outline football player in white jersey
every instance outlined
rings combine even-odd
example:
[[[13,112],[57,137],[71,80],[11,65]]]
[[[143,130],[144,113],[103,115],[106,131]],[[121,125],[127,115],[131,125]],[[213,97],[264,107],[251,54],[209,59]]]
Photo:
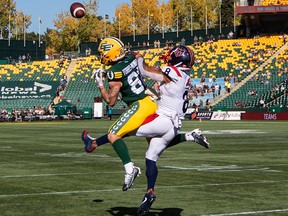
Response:
[[[165,149],[173,145],[186,140],[195,142],[200,144],[206,148],[209,148],[209,144],[206,138],[202,135],[200,130],[196,129],[189,133],[180,134],[181,122],[187,110],[189,101],[188,96],[188,91],[191,85],[190,76],[190,70],[194,63],[194,56],[192,51],[186,46],[180,44],[169,50],[166,60],[167,66],[163,67],[162,72],[172,81],[168,83],[160,83],[160,99],[158,103],[158,108],[155,114],[149,116],[136,132],[136,136],[144,137],[148,138],[149,147],[146,153],[146,167],[147,189],[142,202],[138,210],[137,214],[142,216],[148,214],[150,208],[156,197],[154,190],[154,188],[158,173],[156,162]],[[141,74],[146,70],[153,70],[153,68],[149,67],[143,63],[144,61],[142,57],[138,57],[138,63]]]
[[[187,133],[179,133],[181,128],[181,121],[186,113],[189,101],[188,98],[188,91],[191,85],[190,78],[190,69],[194,63],[194,56],[192,51],[187,46],[181,45],[177,45],[169,51],[165,59],[167,64],[162,70],[164,76],[170,80],[170,82],[164,82],[160,83],[160,99],[158,103],[158,108],[155,114],[150,115],[134,133],[129,133],[129,135],[134,135],[142,137],[146,137],[149,143],[149,147],[146,153],[146,167],[147,189],[142,202],[137,213],[139,215],[146,215],[156,198],[154,188],[158,173],[156,162],[165,149],[184,141],[193,141],[209,149],[209,144],[206,138],[202,134],[200,130],[196,129]],[[139,69],[141,74],[148,74],[157,68],[150,67],[144,63],[144,60],[141,55],[133,53],[137,59]],[[86,147],[93,150],[87,152],[92,152],[97,147],[106,143],[97,141],[97,139],[87,136],[88,142],[84,142]]]

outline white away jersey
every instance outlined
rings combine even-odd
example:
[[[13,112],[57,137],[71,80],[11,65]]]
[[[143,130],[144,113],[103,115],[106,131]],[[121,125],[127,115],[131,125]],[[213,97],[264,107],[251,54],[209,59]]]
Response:
[[[180,119],[183,119],[188,107],[189,102],[188,95],[188,91],[191,85],[190,78],[190,76],[185,73],[186,72],[180,70],[179,68],[172,66],[166,66],[162,69],[163,72],[173,80],[170,83],[164,84],[160,86],[160,96],[161,96],[160,100],[158,104],[158,108],[157,113],[159,114],[163,114],[170,117],[174,118],[176,114]]]

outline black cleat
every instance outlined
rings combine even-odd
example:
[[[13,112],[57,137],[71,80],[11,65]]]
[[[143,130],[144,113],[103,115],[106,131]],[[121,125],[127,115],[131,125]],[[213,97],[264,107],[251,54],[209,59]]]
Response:
[[[137,211],[137,215],[140,216],[146,216],[148,214],[151,207],[153,203],[156,199],[156,197],[155,192],[151,189],[145,194],[141,204]]]

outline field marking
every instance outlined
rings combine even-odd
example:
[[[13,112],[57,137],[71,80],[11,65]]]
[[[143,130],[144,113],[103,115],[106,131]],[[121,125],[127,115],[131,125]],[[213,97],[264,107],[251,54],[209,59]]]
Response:
[[[36,153],[33,155],[40,156],[44,156],[55,157],[68,158],[66,157],[73,158],[79,158],[92,157],[105,158],[109,158],[111,157],[106,154],[96,153],[97,154],[92,154],[73,152],[67,152],[63,153],[54,154],[50,153]]]
[[[258,134],[265,133],[265,132],[257,130],[205,130],[207,131],[202,131],[202,133],[206,135],[207,134],[212,135],[210,134],[214,135],[218,135],[233,134]],[[184,131],[182,131],[186,133],[191,131]]]
[[[268,168],[270,167],[256,166],[251,166],[243,167],[235,165],[221,166],[212,166],[208,164],[206,165],[207,164],[195,167],[185,167],[167,166],[163,166],[163,168],[173,169],[178,170],[188,170],[207,171],[211,171],[218,172],[216,171],[225,172],[233,172],[250,171],[255,171],[274,172],[284,172],[280,170],[275,170]]]
[[[18,178],[33,177],[40,177],[55,176],[60,176],[75,175],[82,175],[85,173],[63,173],[59,174],[39,174],[23,175],[16,175],[4,176],[0,176],[0,179],[13,178]]]
[[[59,192],[55,191],[49,192],[31,193],[19,194],[4,194],[0,195],[0,200],[1,198],[20,197],[35,196],[56,195],[68,195],[73,194],[90,193],[109,192],[122,191],[122,189],[117,188],[119,189],[114,188],[116,189],[104,189],[96,190],[68,191]],[[279,183],[288,182],[288,180],[273,181],[269,181],[263,180],[265,181],[245,182],[236,182],[218,183],[190,185],[180,185],[160,186],[155,187],[158,188],[186,188],[193,188],[204,187],[219,186],[236,185],[257,184],[264,184]],[[140,187],[129,189],[132,190],[140,190],[142,191],[144,186],[146,185],[141,185]]]
[[[212,166],[208,164],[202,164],[204,165],[193,167],[185,167],[167,166],[163,166],[159,167],[159,170],[166,171],[168,170],[166,169],[182,170],[186,170],[207,171],[219,171],[226,172],[233,171],[231,172],[242,171],[255,171],[276,172],[282,172],[284,171],[277,170],[273,170],[267,167],[257,166],[251,166],[243,167],[235,165],[221,166]],[[4,176],[0,176],[0,179],[15,178],[21,178],[40,177],[59,176],[78,175],[82,175],[87,173],[41,173],[39,174],[15,175]],[[108,174],[123,173],[123,171],[96,171],[93,173],[98,174]],[[63,164],[63,162],[51,162],[49,163],[43,163],[44,165],[59,164],[59,163]],[[288,164],[274,164],[270,167],[277,166],[288,166]],[[78,161],[80,162],[74,162],[77,163],[85,163],[82,161]],[[43,164],[41,163],[35,163],[41,165]]]
[[[45,173],[41,174],[37,174],[23,175],[16,175],[4,176],[0,176],[0,179],[13,178],[24,178],[28,177],[26,178],[33,177],[41,177],[58,176],[64,176],[75,175],[79,175],[92,174],[90,173]],[[123,171],[108,171],[104,172],[92,172],[95,174],[99,173],[100,174],[108,174],[123,173]]]
[[[1,146],[0,149],[11,149],[13,147],[9,146]]]
[[[66,124],[70,124],[67,122],[47,122],[49,121],[45,122],[20,122],[16,121],[18,122],[8,122],[4,124],[11,125],[15,124],[20,125],[57,125]]]
[[[242,215],[247,215],[256,214],[271,213],[275,213],[288,212],[288,209],[277,209],[273,210],[269,210],[255,211],[245,212],[231,213],[219,214],[203,215],[204,216],[227,216]]]

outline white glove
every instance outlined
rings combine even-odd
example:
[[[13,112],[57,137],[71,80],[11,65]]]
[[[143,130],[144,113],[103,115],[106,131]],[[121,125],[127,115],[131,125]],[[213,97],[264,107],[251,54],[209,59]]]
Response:
[[[98,85],[98,87],[103,86],[103,75],[102,75],[105,71],[101,69],[97,69],[93,74],[93,77]]]

